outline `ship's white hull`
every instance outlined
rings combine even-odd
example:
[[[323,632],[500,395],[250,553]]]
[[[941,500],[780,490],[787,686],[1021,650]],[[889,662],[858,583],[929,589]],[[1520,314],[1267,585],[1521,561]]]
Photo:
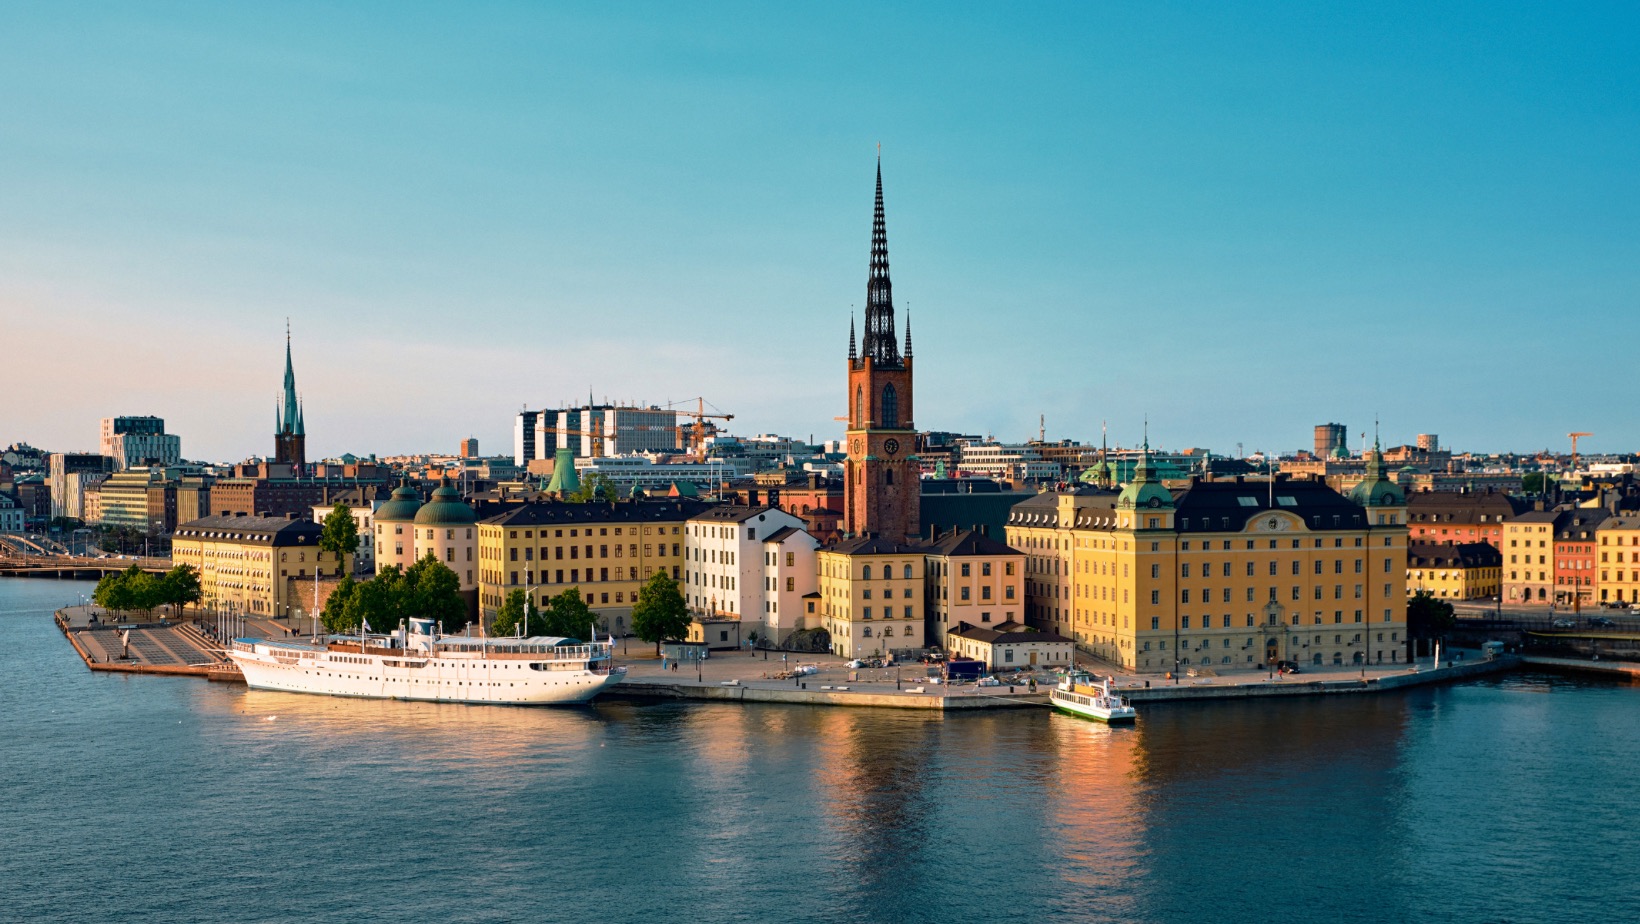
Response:
[[[480,704],[529,705],[580,704],[624,678],[624,667],[609,671],[575,670],[536,670],[526,661],[511,659],[414,659],[361,656],[276,658],[267,653],[235,651],[230,654],[252,689],[351,697]]]
[[[1103,701],[1105,697],[1077,692],[1054,689],[1050,691],[1050,701],[1054,707],[1066,713],[1113,724],[1131,723],[1136,721],[1137,712],[1133,707],[1125,705],[1111,705]]]

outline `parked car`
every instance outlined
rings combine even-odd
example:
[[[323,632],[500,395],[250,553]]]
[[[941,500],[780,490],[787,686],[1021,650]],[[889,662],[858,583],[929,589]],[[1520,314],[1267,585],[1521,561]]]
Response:
[[[1614,627],[1616,624],[1612,619],[1605,617],[1595,617],[1590,620],[1591,626],[1606,628]]]
[[[1552,624],[1553,628],[1560,629],[1568,629],[1575,628],[1576,624],[1574,620],[1566,618],[1556,618]]]
[[[1289,673],[1301,673],[1300,665],[1296,661],[1288,660],[1281,660],[1276,663],[1277,670],[1283,670]]]

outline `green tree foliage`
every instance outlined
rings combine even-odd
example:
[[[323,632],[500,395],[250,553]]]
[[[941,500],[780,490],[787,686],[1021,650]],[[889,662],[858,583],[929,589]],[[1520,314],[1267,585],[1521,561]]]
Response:
[[[1455,626],[1455,611],[1451,603],[1436,597],[1428,591],[1418,591],[1407,603],[1407,628],[1409,640],[1426,640],[1442,638]]]
[[[572,587],[551,599],[546,615],[543,634],[589,641],[594,625],[594,617],[588,604],[582,599],[578,588]]]
[[[568,496],[566,500],[577,503],[584,503],[596,500],[604,500],[612,502],[618,500],[618,490],[614,482],[606,475],[596,472],[588,473],[582,480],[580,488]]]
[[[635,635],[643,641],[656,643],[658,654],[660,643],[667,640],[680,640],[687,636],[691,620],[677,583],[662,569],[658,569],[653,577],[640,589],[638,599],[632,611],[632,626]]]
[[[198,573],[190,564],[179,564],[169,570],[160,581],[164,602],[178,607],[180,612],[185,612],[187,605],[199,603],[202,598],[202,587]]]
[[[101,579],[93,593],[93,602],[108,609],[122,612],[135,611],[151,613],[154,608],[168,602],[168,590],[165,579],[153,577],[134,564],[125,571],[106,575]]]
[[[1544,492],[1547,486],[1548,478],[1546,474],[1541,472],[1532,472],[1524,475],[1522,480],[1523,484],[1523,491],[1527,494],[1539,494]]]
[[[515,590],[510,592],[504,600],[490,629],[490,634],[499,637],[505,637],[517,635],[529,636],[549,634],[546,627],[546,620],[541,608],[534,603],[523,590]],[[525,622],[520,632],[521,621]]]
[[[402,571],[395,566],[386,568],[368,581],[356,582],[346,575],[331,596],[324,609],[322,618],[328,631],[343,634],[358,632],[362,621],[373,631],[384,632],[395,630],[402,619],[416,617],[435,618],[444,632],[458,632],[467,620],[467,606],[459,591],[459,578],[446,566],[429,556]]]
[[[340,564],[341,570],[345,572],[349,570],[348,559],[357,552],[360,542],[357,524],[349,508],[344,503],[337,503],[323,521],[323,530],[320,541],[320,548],[336,555]]]

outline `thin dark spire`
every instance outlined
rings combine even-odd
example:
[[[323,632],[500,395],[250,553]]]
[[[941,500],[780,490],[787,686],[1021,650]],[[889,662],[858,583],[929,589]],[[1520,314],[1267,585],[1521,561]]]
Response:
[[[848,352],[848,358],[852,361],[857,359],[855,319],[851,308],[850,323],[850,328]]]
[[[283,382],[282,409],[278,424],[280,433],[291,433],[298,424],[299,410],[293,369],[289,323],[287,318],[287,340],[286,363]]]
[[[886,237],[886,227],[880,157],[879,153],[877,169],[871,252],[866,311],[866,328],[862,353],[879,366],[897,366],[901,362],[894,329],[894,314]]]
[[[904,358],[911,359],[913,355],[912,342],[911,316],[908,302],[904,350]]]

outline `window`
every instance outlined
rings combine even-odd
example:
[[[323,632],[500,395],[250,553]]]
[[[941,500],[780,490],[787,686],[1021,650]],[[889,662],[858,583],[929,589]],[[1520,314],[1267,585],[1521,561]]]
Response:
[[[962,577],[971,577],[971,565],[968,563],[963,563],[960,567],[960,573]]]
[[[892,383],[884,385],[881,396],[881,415],[879,425],[885,428],[897,428],[899,424],[897,393]]]

